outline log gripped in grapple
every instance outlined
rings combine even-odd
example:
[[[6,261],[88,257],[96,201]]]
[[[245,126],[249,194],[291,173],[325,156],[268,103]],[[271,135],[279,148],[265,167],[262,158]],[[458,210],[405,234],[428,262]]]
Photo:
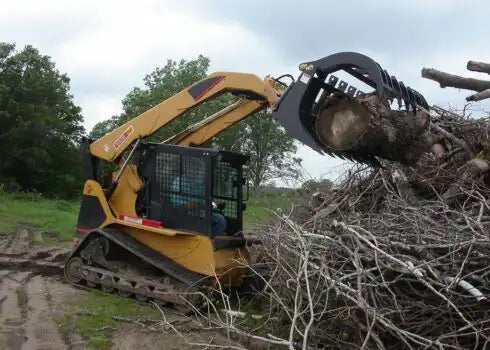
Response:
[[[361,154],[349,149],[337,149],[326,144],[320,139],[316,129],[316,123],[320,107],[325,100],[332,96],[344,96],[352,101],[360,101],[370,96],[376,96],[379,101],[388,105],[397,100],[400,108],[404,107],[403,117],[411,117],[420,112],[428,112],[429,107],[425,99],[420,93],[409,87],[390,74],[372,59],[362,54],[351,52],[341,52],[326,57],[319,60],[303,63],[299,67],[302,72],[298,80],[291,84],[275,106],[273,113],[274,118],[279,121],[290,135],[316,151],[343,158],[371,164],[378,164],[376,157],[380,154]],[[371,93],[366,93],[349,84],[331,73],[342,71],[374,89]]]
[[[196,303],[200,290],[209,285],[209,279],[197,273],[188,270],[159,253],[141,243],[126,233],[115,229],[95,229],[84,237],[77,249],[73,250],[65,264],[65,277],[72,284],[89,289],[99,289],[109,293],[115,292],[124,297],[133,297],[140,301],[153,300],[160,302],[168,302],[176,304]],[[134,262],[130,258],[137,258],[144,265],[151,268],[154,274],[145,276],[139,272],[127,271],[119,268],[112,259],[111,251],[118,250],[119,261]]]

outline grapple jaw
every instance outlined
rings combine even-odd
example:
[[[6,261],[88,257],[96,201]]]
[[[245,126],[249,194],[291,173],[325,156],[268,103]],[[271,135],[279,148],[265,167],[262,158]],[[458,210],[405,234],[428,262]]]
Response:
[[[345,94],[355,99],[359,99],[375,93],[380,101],[385,101],[391,105],[395,101],[399,102],[397,107],[406,109],[407,113],[415,115],[419,111],[428,112],[429,107],[425,99],[420,93],[409,87],[391,75],[372,59],[359,53],[351,52],[341,52],[313,61],[300,64],[299,68],[302,72],[296,82],[291,83],[278,102],[274,107],[273,115],[291,136],[318,152],[369,164],[379,164],[375,156],[363,155],[362,156],[346,150],[339,151],[331,148],[322,143],[316,134],[315,125],[318,106],[318,102],[333,94]],[[374,90],[368,93],[360,90],[332,74],[340,71],[346,73]]]

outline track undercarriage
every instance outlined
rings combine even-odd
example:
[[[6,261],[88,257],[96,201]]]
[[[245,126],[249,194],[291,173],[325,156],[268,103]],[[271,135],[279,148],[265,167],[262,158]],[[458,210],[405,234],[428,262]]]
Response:
[[[67,260],[64,270],[66,279],[72,284],[86,289],[103,291],[107,293],[116,293],[122,297],[131,298],[141,302],[153,301],[159,304],[169,303],[184,306],[199,305],[202,301],[201,292],[211,287],[209,279],[202,275],[190,271],[182,267],[155,251],[143,245],[126,233],[111,229],[98,229],[88,234],[80,243],[79,247],[73,251]]]

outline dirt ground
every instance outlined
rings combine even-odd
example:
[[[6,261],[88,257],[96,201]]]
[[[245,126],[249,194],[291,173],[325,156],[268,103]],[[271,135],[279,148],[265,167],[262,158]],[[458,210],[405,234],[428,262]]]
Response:
[[[75,304],[88,292],[73,287],[63,281],[61,267],[69,249],[65,247],[42,247],[33,244],[34,235],[28,229],[18,229],[8,234],[0,234],[0,349],[25,350],[87,349],[87,342],[79,335],[62,333],[56,322],[70,306]],[[169,322],[176,327],[186,340],[169,327],[158,324],[152,327],[143,327],[130,323],[121,322],[113,336],[109,348],[113,350],[120,349],[154,350],[159,349],[191,349],[206,348],[205,344],[228,344],[226,337],[220,332],[213,330],[207,331],[203,330],[183,316],[169,308],[165,312]],[[202,346],[190,345],[188,342],[204,344]]]

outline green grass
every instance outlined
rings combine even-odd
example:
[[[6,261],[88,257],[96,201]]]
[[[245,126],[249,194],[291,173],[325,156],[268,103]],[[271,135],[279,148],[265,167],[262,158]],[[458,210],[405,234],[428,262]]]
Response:
[[[48,232],[59,232],[61,241],[68,241],[72,239],[78,215],[79,205],[79,201],[71,201],[47,199],[36,196],[21,194],[10,195],[0,190],[0,232],[9,232],[16,227],[21,226],[27,226]]]
[[[113,316],[128,318],[133,320],[142,319],[159,319],[160,315],[157,310],[148,305],[141,305],[131,301],[132,300],[117,297],[100,292],[89,292],[87,296],[78,301],[72,308],[61,317],[57,321],[61,331],[66,334],[75,333],[80,334],[84,340],[88,342],[88,348],[93,349],[103,350],[108,348],[113,334],[120,324],[120,321],[113,320]]]
[[[43,231],[52,232],[59,232],[61,241],[70,241],[73,235],[78,215],[79,205],[79,201],[69,201],[63,200],[47,199],[37,196],[22,194],[11,195],[4,192],[0,189],[0,232],[9,232],[16,227],[21,226],[29,226]],[[247,202],[247,208],[244,213],[244,223],[245,227],[250,227],[256,224],[265,224],[271,220],[274,216],[274,212],[277,208],[288,209],[295,192],[288,193],[270,193],[252,194]]]
[[[292,199],[295,195],[295,192],[281,193],[275,193],[272,192],[268,193],[261,193],[251,194],[249,199],[247,202],[247,207],[243,215],[244,227],[248,228],[256,224],[265,224],[272,220],[275,216],[274,212],[279,208],[286,211],[289,207]]]

